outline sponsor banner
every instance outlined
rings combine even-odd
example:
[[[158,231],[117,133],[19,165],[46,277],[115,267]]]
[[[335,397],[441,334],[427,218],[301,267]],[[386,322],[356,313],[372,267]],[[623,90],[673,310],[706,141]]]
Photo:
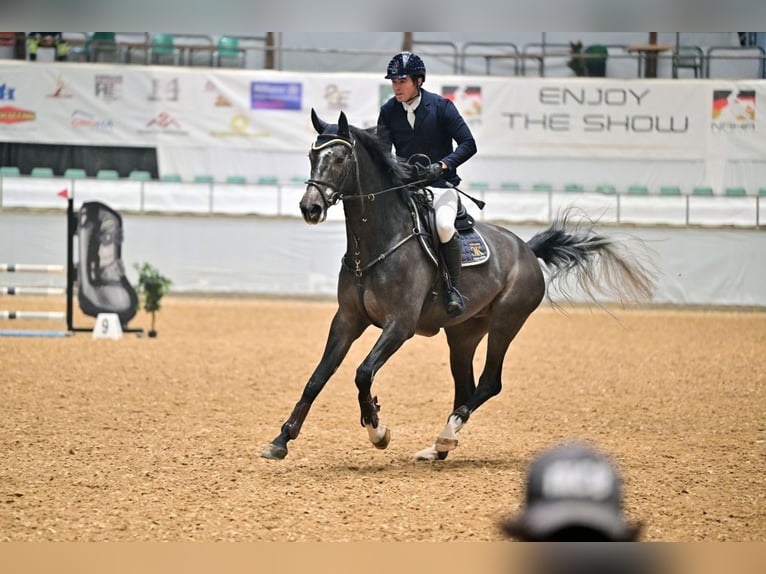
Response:
[[[650,159],[675,158],[682,159],[702,157],[704,153],[705,127],[701,114],[704,107],[704,92],[691,82],[585,81],[564,78],[527,81],[522,90],[519,84],[494,85],[488,88],[483,98],[485,119],[481,131],[483,148],[489,147],[498,154],[520,157],[630,157]]]
[[[323,120],[334,123],[342,110],[352,124],[366,129],[376,124],[380,105],[391,96],[391,86],[377,74],[278,72],[263,70],[217,70],[176,67],[116,66],[94,64],[21,63],[0,61],[0,139],[50,143],[148,146],[161,144],[185,148],[212,148],[305,153],[316,135],[309,120],[312,107]],[[699,161],[762,160],[766,155],[766,82],[757,80],[615,80],[607,78],[516,78],[456,76],[430,76],[425,88],[452,100],[475,134],[480,155],[489,158],[560,158]]]
[[[704,159],[710,154],[711,148],[728,150],[729,157],[751,158],[756,150],[762,155],[766,149],[766,138],[760,137],[756,116],[757,102],[765,97],[763,81],[754,89],[744,89],[714,81],[624,81],[561,79],[538,79],[525,82],[488,86],[483,98],[485,120],[476,135],[482,149],[494,155],[510,155],[520,157],[560,157],[657,159]]]

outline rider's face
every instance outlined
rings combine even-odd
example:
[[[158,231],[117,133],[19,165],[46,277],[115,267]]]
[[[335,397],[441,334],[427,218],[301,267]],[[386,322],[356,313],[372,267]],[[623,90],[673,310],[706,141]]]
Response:
[[[412,77],[407,76],[407,77],[399,79],[392,79],[392,87],[395,97],[398,102],[407,102],[418,96],[418,86],[415,82]]]

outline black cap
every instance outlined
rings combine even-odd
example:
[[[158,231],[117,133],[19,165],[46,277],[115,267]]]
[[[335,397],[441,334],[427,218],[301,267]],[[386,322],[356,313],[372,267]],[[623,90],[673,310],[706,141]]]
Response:
[[[572,442],[557,446],[542,453],[531,463],[527,478],[525,507],[519,516],[503,522],[501,526],[506,533],[515,538],[528,541],[558,539],[562,532],[576,533],[578,537],[589,538],[584,533],[590,533],[590,538],[614,541],[635,541],[640,528],[627,522],[623,514],[622,503],[622,480],[615,466],[608,457],[586,444],[579,442]]]

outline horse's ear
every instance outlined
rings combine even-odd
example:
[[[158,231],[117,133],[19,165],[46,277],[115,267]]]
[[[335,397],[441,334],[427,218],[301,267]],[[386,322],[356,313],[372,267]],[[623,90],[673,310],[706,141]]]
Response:
[[[311,110],[311,119],[313,126],[317,132],[317,133],[321,134],[325,131],[328,126],[328,124],[320,119],[313,108]]]
[[[342,110],[339,115],[338,124],[338,134],[343,137],[350,139],[350,135],[348,121],[344,112]]]

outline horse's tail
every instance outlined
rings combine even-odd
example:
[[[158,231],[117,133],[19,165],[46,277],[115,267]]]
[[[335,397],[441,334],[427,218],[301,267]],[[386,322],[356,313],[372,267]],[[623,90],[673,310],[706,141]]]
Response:
[[[643,244],[637,244],[634,251],[627,250],[627,241],[621,241],[596,233],[593,229],[593,221],[583,218],[573,218],[571,209],[558,216],[548,229],[533,236],[527,243],[537,257],[544,262],[549,273],[549,286],[553,283],[564,297],[570,298],[564,280],[572,274],[578,288],[593,301],[597,303],[599,293],[613,299],[617,298],[622,304],[628,301],[638,302],[648,300],[654,291],[654,274],[647,263],[642,262],[640,253],[644,248]]]

